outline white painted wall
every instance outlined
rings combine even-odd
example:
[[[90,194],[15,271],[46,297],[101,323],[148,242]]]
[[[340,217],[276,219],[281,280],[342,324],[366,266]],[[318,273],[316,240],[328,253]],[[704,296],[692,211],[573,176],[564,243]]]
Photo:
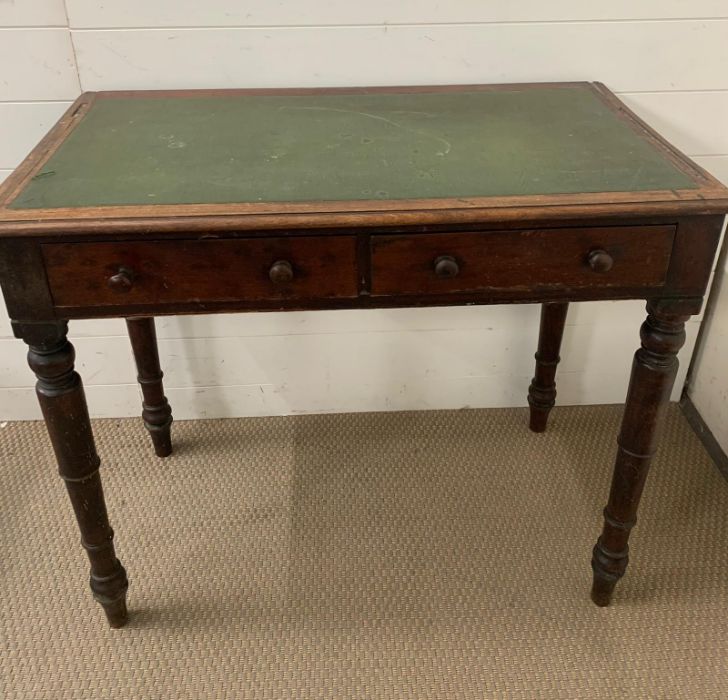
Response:
[[[700,347],[697,352],[691,375],[691,380],[688,392],[699,412],[721,446],[724,452],[728,454],[728,255],[724,255],[724,259],[716,272],[714,289],[709,311],[706,316]]]
[[[697,161],[728,182],[728,4],[723,0],[651,0],[602,3],[565,0],[486,3],[473,0],[370,0],[366,3],[343,3],[330,0],[205,0],[127,0],[123,3],[77,0],[0,0],[0,178],[10,172],[81,89],[495,82],[600,79]],[[167,390],[177,418],[189,417],[420,408],[524,405],[537,335],[538,307],[499,307],[208,316],[160,319],[158,325]],[[559,380],[559,399],[562,404],[621,402],[644,311],[642,302],[576,304],[569,316]],[[122,321],[73,322],[71,329],[93,416],[137,415],[139,397]],[[21,342],[12,339],[7,319],[0,315],[0,420],[39,417]],[[678,398],[699,326],[700,318],[691,321],[674,398]]]

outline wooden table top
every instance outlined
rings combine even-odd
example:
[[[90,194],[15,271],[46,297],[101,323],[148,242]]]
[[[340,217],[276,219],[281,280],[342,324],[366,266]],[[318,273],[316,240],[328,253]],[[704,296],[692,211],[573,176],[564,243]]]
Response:
[[[716,209],[725,209],[726,189],[642,124],[602,85],[589,83],[414,88],[86,93],[4,187],[0,196],[0,222],[234,214],[369,213],[400,211],[571,205],[612,205],[646,202],[698,202],[707,211],[717,198]]]

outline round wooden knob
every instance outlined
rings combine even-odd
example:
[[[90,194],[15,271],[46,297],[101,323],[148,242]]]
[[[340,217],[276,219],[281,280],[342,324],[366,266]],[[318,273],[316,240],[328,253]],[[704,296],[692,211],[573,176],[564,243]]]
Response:
[[[274,262],[269,271],[269,279],[275,284],[284,284],[290,282],[294,276],[294,272],[291,263],[285,260],[279,260]]]
[[[601,249],[597,249],[590,252],[587,257],[588,263],[592,270],[599,273],[608,272],[613,267],[614,261],[613,257],[606,251]]]
[[[460,270],[458,263],[454,257],[447,255],[439,256],[434,262],[434,270],[437,277],[444,278],[451,278],[457,276]]]
[[[107,284],[110,289],[117,293],[127,293],[133,287],[134,281],[134,274],[131,269],[124,267],[120,267],[117,273],[113,275],[107,280]]]

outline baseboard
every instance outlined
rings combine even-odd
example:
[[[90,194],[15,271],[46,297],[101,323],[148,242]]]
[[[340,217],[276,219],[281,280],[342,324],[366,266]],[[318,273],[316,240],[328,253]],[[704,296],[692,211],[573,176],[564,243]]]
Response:
[[[686,419],[723,476],[728,480],[728,455],[722,448],[706,424],[692,401],[687,393],[683,393],[679,405]]]

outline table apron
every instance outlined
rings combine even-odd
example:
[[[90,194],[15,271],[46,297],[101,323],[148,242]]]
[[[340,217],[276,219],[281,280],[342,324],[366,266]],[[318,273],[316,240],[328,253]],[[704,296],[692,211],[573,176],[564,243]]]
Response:
[[[282,310],[476,304],[657,296],[665,287],[677,226],[667,225],[604,226],[510,230],[423,232],[387,234],[358,234],[211,238],[205,237],[156,240],[125,240],[82,242],[44,242],[40,247],[53,305],[59,317],[106,315],[192,313],[233,310]]]

